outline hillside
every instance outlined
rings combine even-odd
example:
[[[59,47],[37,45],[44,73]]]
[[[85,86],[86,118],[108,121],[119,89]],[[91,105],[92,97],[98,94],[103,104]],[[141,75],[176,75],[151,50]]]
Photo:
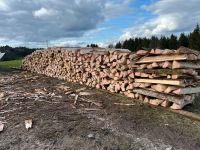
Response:
[[[2,61],[13,60],[19,59],[23,58],[34,51],[36,50],[34,49],[32,49],[24,47],[15,47],[15,48],[8,46],[4,46],[0,47],[0,52],[5,53],[7,53],[3,56]]]

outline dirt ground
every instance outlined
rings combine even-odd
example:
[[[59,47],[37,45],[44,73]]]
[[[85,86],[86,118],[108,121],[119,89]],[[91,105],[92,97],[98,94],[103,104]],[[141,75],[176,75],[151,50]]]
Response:
[[[174,113],[160,107],[154,107],[144,104],[138,102],[118,94],[113,94],[106,91],[93,89],[88,87],[85,90],[82,85],[69,83],[59,80],[18,70],[4,70],[0,69],[0,91],[5,94],[0,100],[0,121],[5,125],[3,130],[0,134],[0,150],[66,150],[70,149],[77,150],[105,150],[109,149],[116,150],[120,149],[129,150],[164,150],[171,147],[176,150],[196,150],[200,149],[200,122],[196,121]],[[33,121],[32,129],[26,130],[24,121],[31,118]],[[200,107],[194,106],[190,106],[185,109],[197,111],[198,112]],[[117,105],[114,103],[123,103],[132,103],[132,106],[125,106]]]

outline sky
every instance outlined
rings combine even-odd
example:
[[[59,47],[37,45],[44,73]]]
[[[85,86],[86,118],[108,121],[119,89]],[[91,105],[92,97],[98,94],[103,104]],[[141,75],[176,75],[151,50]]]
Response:
[[[37,48],[50,46],[75,47],[83,47],[91,43],[95,43],[104,48],[110,44],[115,44],[116,42],[135,37],[150,37],[153,35],[159,36],[164,35],[168,36],[172,33],[178,35],[182,32],[188,33],[193,30],[197,23],[200,23],[200,0],[123,0],[0,0],[0,45],[20,46],[33,47]]]

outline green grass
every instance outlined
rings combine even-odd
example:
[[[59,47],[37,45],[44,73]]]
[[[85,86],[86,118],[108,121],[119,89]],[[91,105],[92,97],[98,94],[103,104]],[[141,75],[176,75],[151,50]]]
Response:
[[[22,60],[12,60],[10,61],[0,61],[0,68],[20,68],[21,64],[22,64]]]

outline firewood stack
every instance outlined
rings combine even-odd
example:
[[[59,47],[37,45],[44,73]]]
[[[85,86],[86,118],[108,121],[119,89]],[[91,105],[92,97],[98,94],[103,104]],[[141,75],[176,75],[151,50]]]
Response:
[[[128,50],[116,49],[86,48],[79,49],[71,48],[52,48],[36,51],[24,59],[22,67],[23,69],[53,77],[66,80],[70,82],[77,82],[89,86],[108,90],[112,92],[120,93],[132,98],[138,99],[146,103],[149,103],[153,105],[159,105],[165,107],[170,107],[173,109],[181,109],[188,104],[193,103],[195,97],[200,90],[198,73],[197,71],[200,67],[200,63],[196,60],[200,60],[200,53],[196,51],[181,46],[178,50],[167,50],[169,49],[162,50],[158,49],[146,50],[140,50],[134,54]]]

